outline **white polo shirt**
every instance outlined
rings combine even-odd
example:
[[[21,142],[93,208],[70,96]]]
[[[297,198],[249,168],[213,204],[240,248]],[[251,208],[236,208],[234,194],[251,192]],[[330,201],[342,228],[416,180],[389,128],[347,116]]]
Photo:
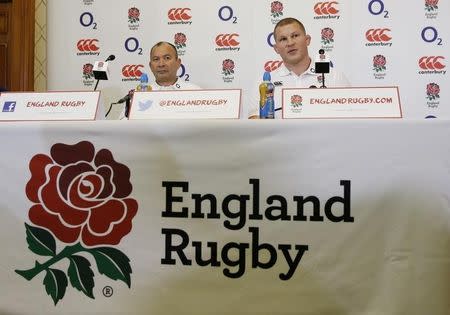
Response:
[[[200,87],[192,83],[178,79],[173,85],[167,86],[161,86],[156,83],[156,82],[151,83],[150,85],[152,89],[157,91],[162,90],[195,90],[200,89]]]
[[[310,67],[307,71],[299,75],[297,75],[286,68],[284,64],[271,73],[271,81],[275,86],[274,95],[275,109],[282,107],[281,98],[282,88],[304,88],[315,87],[320,88],[322,85],[322,74],[317,74],[314,72],[314,68]],[[330,67],[330,73],[325,74],[325,86],[330,87],[346,87],[350,86],[349,82],[343,74]],[[248,117],[256,115],[259,116],[259,85],[262,81],[262,74],[254,87],[252,87],[250,96],[247,100],[248,112]],[[275,111],[275,118],[281,118],[282,114],[280,109],[279,111]]]

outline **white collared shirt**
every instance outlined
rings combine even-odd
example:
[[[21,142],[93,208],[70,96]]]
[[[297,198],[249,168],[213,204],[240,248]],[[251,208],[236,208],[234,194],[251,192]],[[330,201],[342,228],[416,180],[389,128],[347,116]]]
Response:
[[[178,79],[173,85],[167,86],[161,86],[159,85],[155,82],[151,83],[150,85],[152,89],[157,91],[162,90],[195,90],[200,89],[200,87],[192,83]]]
[[[305,72],[299,75],[297,75],[286,68],[286,67],[283,63],[280,67],[271,73],[271,81],[275,86],[274,95],[275,109],[281,108],[282,104],[281,99],[282,88],[306,88],[315,87],[320,88],[322,85],[322,75],[314,73],[314,68],[310,68]],[[259,116],[259,85],[262,81],[262,75],[252,88],[250,96],[247,100],[248,112],[248,117],[253,116]],[[325,74],[325,85],[328,87],[346,87],[350,86],[349,82],[343,74],[330,67],[330,73]],[[275,111],[275,118],[281,118],[281,110]]]

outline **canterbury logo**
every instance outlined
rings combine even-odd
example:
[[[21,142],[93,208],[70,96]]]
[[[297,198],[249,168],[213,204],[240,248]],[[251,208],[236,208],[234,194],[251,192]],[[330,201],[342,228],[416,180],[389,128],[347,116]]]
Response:
[[[186,21],[191,19],[193,17],[189,14],[191,10],[190,8],[173,8],[168,11],[168,18],[173,21]]]
[[[145,67],[142,65],[124,65],[122,69],[122,73],[124,77],[129,78],[135,77],[138,78],[142,75],[141,69]]]
[[[441,61],[445,60],[445,57],[441,56],[424,56],[419,59],[419,66],[421,69],[428,70],[440,70],[445,68],[446,67]]]
[[[283,61],[267,61],[264,66],[265,71],[266,71],[270,72],[275,70],[279,68],[283,63]]]
[[[391,40],[393,38],[386,34],[386,33],[391,31],[390,29],[386,28],[382,29],[369,29],[366,33],[366,37],[368,41],[373,42],[386,42]]]
[[[98,39],[82,39],[77,42],[77,47],[79,51],[86,52],[84,51],[90,52],[88,51],[94,52],[99,50],[99,47],[97,46],[98,42]]]
[[[215,41],[218,46],[222,47],[226,46],[227,47],[234,47],[239,45],[240,43],[234,38],[239,37],[239,35],[235,33],[231,34],[221,34],[217,35]]]
[[[334,1],[333,1],[331,2],[319,2],[314,6],[314,10],[317,15],[324,15],[335,14],[339,13],[339,10],[336,8],[334,7],[339,3]]]

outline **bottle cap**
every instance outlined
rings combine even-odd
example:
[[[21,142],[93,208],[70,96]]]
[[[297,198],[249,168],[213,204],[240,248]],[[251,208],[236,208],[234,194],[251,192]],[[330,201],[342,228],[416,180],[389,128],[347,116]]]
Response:
[[[140,77],[140,82],[143,83],[148,83],[148,75],[146,73],[142,73],[142,75]]]
[[[263,81],[271,81],[271,76],[270,72],[264,72],[263,79]]]

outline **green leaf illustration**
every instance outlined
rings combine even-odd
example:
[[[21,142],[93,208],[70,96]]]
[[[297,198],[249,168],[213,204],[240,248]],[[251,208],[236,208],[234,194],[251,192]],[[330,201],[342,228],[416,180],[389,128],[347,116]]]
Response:
[[[68,283],[67,276],[63,271],[56,269],[52,269],[48,268],[43,283],[45,287],[47,294],[51,296],[54,302],[55,307],[59,300],[60,300],[64,297]]]
[[[114,280],[120,280],[126,283],[130,289],[131,286],[131,279],[130,275],[132,271],[129,258],[123,253],[119,250],[113,248],[105,247],[101,247],[88,250],[95,258],[98,270],[100,273]]]
[[[93,295],[94,279],[94,274],[90,267],[91,265],[89,261],[85,258],[81,256],[74,255],[69,258],[70,264],[68,270],[68,275],[71,283],[73,287],[81,291],[87,296],[93,299],[95,299]]]
[[[32,226],[25,223],[26,231],[26,239],[28,243],[28,248],[34,253],[38,255],[45,256],[54,256],[56,252],[56,243],[54,238],[51,233],[43,229]]]

